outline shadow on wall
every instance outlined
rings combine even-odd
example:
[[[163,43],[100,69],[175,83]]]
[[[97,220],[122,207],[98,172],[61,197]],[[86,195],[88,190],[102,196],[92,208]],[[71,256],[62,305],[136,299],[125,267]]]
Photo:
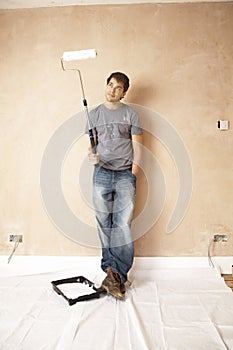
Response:
[[[130,103],[140,104],[141,105],[148,106],[152,100],[154,100],[156,95],[155,90],[154,88],[149,86],[150,85],[142,85],[141,83],[139,84],[134,84],[130,89],[127,95],[128,101],[130,101]]]

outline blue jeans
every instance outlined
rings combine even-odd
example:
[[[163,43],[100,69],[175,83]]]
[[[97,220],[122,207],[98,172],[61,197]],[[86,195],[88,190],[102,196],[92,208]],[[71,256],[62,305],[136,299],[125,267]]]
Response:
[[[95,209],[99,237],[102,245],[102,254],[101,267],[105,273],[110,266],[114,272],[117,272],[121,278],[121,282],[124,283],[127,281],[127,274],[133,264],[134,252],[134,246],[130,228],[133,214],[136,194],[136,176],[129,170],[110,170],[99,166],[95,166],[93,181],[93,202]]]

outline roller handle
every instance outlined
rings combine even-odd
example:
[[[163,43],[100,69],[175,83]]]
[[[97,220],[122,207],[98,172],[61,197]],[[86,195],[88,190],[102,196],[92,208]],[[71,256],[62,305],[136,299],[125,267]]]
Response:
[[[91,145],[93,155],[94,153],[95,155],[97,151],[96,150],[96,146],[94,137],[92,129],[89,129],[89,137]]]
[[[85,108],[87,118],[89,126],[89,137],[91,145],[92,153],[95,154],[97,153],[96,147],[98,146],[96,145],[93,133],[93,131],[90,124],[90,119],[88,109],[87,101],[84,97],[83,99],[83,104]]]

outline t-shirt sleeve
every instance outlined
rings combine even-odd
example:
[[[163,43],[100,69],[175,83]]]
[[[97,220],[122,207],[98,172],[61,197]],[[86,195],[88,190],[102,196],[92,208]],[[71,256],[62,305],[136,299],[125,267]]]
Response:
[[[137,112],[133,110],[132,119],[131,134],[138,135],[143,134],[143,129],[142,129],[140,120],[139,116]]]

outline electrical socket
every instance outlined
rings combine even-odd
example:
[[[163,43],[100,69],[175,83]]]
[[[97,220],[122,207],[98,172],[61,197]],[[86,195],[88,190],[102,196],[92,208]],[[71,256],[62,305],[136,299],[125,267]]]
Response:
[[[9,237],[9,241],[12,242],[17,242],[22,243],[23,241],[23,235],[19,234],[11,234]]]
[[[222,241],[223,242],[227,242],[228,240],[227,236],[222,234],[218,234],[214,235],[214,242],[218,242]]]

